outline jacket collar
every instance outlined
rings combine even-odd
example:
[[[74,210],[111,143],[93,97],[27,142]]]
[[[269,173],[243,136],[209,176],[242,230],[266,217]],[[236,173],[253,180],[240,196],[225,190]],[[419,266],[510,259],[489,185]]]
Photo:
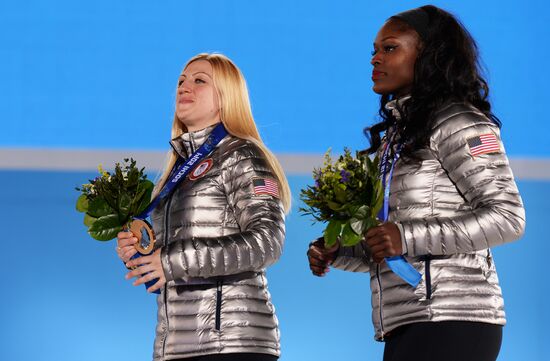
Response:
[[[187,132],[171,140],[170,144],[176,153],[180,156],[184,158],[188,158],[192,154],[204,143],[210,134],[213,130],[218,124],[214,124],[204,129],[192,132]]]
[[[411,98],[411,95],[406,95],[399,98],[395,99],[394,99],[385,104],[385,109],[389,110],[392,114],[397,120],[401,120],[401,114],[400,110],[403,109],[403,105]]]

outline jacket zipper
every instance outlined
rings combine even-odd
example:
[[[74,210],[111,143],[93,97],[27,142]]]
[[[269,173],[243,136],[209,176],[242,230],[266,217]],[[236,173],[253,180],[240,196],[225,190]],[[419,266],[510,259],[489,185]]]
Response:
[[[385,336],[383,320],[383,316],[382,295],[382,288],[380,274],[380,266],[381,265],[377,264],[376,273],[377,280],[379,292],[379,313],[380,321],[381,339],[383,342]]]
[[[164,359],[165,353],[166,340],[169,332],[169,322],[167,306],[167,294],[168,288],[165,283],[164,289],[165,287],[164,298],[164,309],[165,313],[166,325],[165,335],[162,344],[162,350],[163,350],[162,354]],[[170,195],[166,203],[165,209],[164,230],[164,241],[163,245],[165,246],[168,244],[169,222],[169,212],[172,196]]]
[[[215,327],[216,331],[221,331],[221,313],[222,293],[222,289],[223,281],[218,279],[217,283],[216,300],[215,321]]]
[[[432,291],[431,278],[430,267],[430,263],[431,259],[430,258],[426,258],[425,263],[425,271],[426,291],[426,296],[429,301],[431,299]]]
[[[164,226],[164,246],[168,245],[169,223],[169,212],[172,199],[173,193],[168,197],[165,208]],[[165,288],[164,297],[164,308],[165,312],[166,324],[165,336],[163,340],[162,346],[162,350],[163,358],[165,357],[166,340],[168,336],[169,330],[169,320],[167,306],[167,295],[168,287],[166,283],[164,287]],[[195,145],[193,137],[190,137],[191,142],[190,143],[191,153],[195,152]],[[220,287],[220,296],[221,294],[221,285]]]

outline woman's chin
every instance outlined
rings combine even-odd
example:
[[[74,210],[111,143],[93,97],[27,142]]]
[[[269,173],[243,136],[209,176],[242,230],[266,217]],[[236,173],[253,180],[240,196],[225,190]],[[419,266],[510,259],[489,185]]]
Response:
[[[372,88],[373,91],[377,94],[382,95],[389,94],[389,92],[383,87],[376,84],[374,84]]]

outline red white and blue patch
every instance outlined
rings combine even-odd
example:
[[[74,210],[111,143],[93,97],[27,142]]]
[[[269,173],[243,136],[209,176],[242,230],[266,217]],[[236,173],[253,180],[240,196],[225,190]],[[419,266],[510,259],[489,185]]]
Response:
[[[205,175],[211,168],[213,164],[212,158],[208,158],[199,163],[189,175],[189,180],[193,181]]]
[[[253,178],[252,183],[253,185],[254,195],[269,195],[274,197],[279,198],[279,190],[278,183],[276,180],[269,178]]]
[[[470,138],[467,141],[470,150],[470,154],[474,157],[478,156],[483,154],[496,153],[501,151],[500,143],[496,136],[492,133],[488,133]]]

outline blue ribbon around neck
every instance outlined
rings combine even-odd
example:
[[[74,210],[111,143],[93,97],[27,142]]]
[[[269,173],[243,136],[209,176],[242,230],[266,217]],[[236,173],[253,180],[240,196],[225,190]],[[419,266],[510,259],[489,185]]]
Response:
[[[176,163],[162,189],[157,196],[147,207],[143,212],[133,218],[139,219],[143,219],[147,218],[160,202],[164,198],[171,194],[174,189],[181,181],[185,179],[195,164],[197,164],[213,151],[218,144],[228,133],[221,122],[212,131],[207,139],[187,160]]]
[[[387,141],[383,155],[381,160],[380,169],[382,179],[382,183],[384,191],[384,198],[383,207],[378,215],[379,219],[386,223],[389,217],[389,204],[391,180],[393,176],[394,167],[399,157],[402,146],[402,144],[399,144],[396,149],[391,165],[388,170],[389,151],[390,151],[395,134],[392,138]],[[414,287],[418,285],[422,277],[420,273],[401,255],[400,256],[386,257],[385,260],[390,269],[401,278]]]
[[[179,160],[172,169],[168,178],[160,192],[154,200],[148,205],[146,209],[134,218],[139,219],[143,219],[147,218],[160,202],[163,199],[170,195],[177,185],[184,180],[191,170],[197,164],[210,154],[219,143],[228,133],[221,122],[212,131],[205,142],[185,161]],[[147,289],[156,283],[158,279],[146,281],[145,286]],[[142,256],[139,252],[130,258],[135,259]],[[153,292],[160,295],[160,290],[158,290]]]

